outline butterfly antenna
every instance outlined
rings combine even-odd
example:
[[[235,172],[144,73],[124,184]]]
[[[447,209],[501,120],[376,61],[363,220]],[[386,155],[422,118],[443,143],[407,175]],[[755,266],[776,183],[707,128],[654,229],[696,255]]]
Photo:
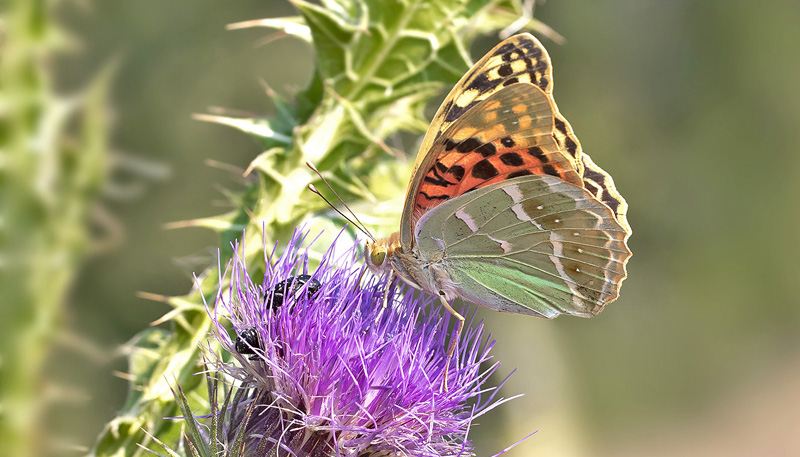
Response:
[[[320,197],[339,214],[354,225],[375,243],[376,239],[369,232],[366,227],[338,194],[313,164],[309,160],[305,163],[311,170],[315,172],[332,193],[336,196],[338,200],[347,210],[351,214],[352,219],[345,215],[327,200],[313,185],[309,184],[309,189]],[[354,220],[358,223],[356,224],[353,220]]]
[[[324,196],[319,192],[313,184],[308,184],[308,189],[323,199],[329,206],[346,220],[372,240],[375,243],[375,239],[365,228],[354,222],[346,215],[337,208]]]

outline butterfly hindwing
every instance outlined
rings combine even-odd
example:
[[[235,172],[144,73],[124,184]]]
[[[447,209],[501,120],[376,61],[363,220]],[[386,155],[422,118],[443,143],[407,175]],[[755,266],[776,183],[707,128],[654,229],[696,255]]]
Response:
[[[546,317],[569,314],[589,317],[598,313],[604,305],[617,298],[620,285],[626,276],[625,264],[631,254],[626,244],[628,233],[616,220],[612,211],[585,190],[548,175],[533,175],[493,184],[447,201],[422,217],[414,228],[420,252],[425,259],[446,256],[445,266],[458,296],[494,309]]]

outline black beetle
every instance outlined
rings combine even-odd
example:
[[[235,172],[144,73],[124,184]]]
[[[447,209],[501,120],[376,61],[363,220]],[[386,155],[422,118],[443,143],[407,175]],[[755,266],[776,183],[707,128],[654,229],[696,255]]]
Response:
[[[306,289],[309,297],[314,295],[322,288],[322,284],[317,279],[312,279],[310,275],[303,274],[294,276],[280,282],[274,286],[269,304],[272,310],[276,311],[284,304],[286,299],[297,293],[303,286],[307,284]],[[268,292],[264,298],[270,300],[270,296]]]
[[[296,294],[304,285],[309,296],[313,296],[322,288],[322,284],[316,279],[312,279],[310,275],[303,274],[291,277],[276,284],[272,290],[272,294],[266,293],[265,297],[269,302],[270,307],[275,313],[285,302],[286,298]],[[250,359],[255,361],[258,357],[255,350],[264,350],[257,330],[254,326],[245,329],[238,333],[234,345],[235,350],[239,353],[245,355],[251,355]]]
[[[256,355],[255,349],[263,350],[257,330],[255,327],[251,327],[244,330],[237,335],[234,346],[236,351],[241,354],[246,355],[251,354]]]

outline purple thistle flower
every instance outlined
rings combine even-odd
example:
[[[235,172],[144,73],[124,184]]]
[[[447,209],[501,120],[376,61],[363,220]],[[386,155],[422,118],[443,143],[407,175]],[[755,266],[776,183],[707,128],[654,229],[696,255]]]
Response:
[[[270,255],[265,246],[265,274],[257,284],[251,279],[239,244],[234,246],[235,255],[224,276],[229,276],[229,286],[220,290],[213,316],[216,337],[235,360],[217,368],[238,381],[236,411],[227,411],[226,434],[230,443],[245,427],[245,455],[340,456],[395,455],[427,457],[473,455],[473,446],[467,437],[473,420],[506,400],[493,398],[500,388],[484,385],[500,363],[481,369],[480,365],[492,359],[489,352],[495,341],[484,338],[482,324],[466,327],[449,371],[449,392],[443,389],[450,316],[441,317],[430,298],[420,297],[407,287],[390,288],[388,309],[380,315],[386,278],[362,277],[364,266],[357,266],[358,244],[337,255],[332,246],[323,256],[318,270],[309,274],[307,253],[302,247],[306,236],[297,230],[284,253],[276,259],[277,245]],[[231,336],[226,321],[231,321],[235,335]]]

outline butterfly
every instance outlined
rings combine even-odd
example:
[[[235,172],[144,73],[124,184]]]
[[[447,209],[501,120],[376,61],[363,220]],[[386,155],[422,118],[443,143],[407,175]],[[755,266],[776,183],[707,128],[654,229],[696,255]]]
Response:
[[[496,310],[548,318],[565,314],[592,318],[618,297],[622,281],[626,278],[626,263],[632,254],[626,243],[632,231],[626,219],[627,204],[616,189],[610,175],[597,166],[583,150],[568,121],[561,115],[553,98],[552,64],[543,45],[530,34],[518,34],[500,43],[483,57],[459,81],[444,100],[423,139],[406,196],[399,232],[366,244],[366,264],[373,273],[396,275],[413,287],[440,297],[443,306],[459,320],[458,332],[449,349],[447,368],[465,320],[451,306],[457,297]]]

